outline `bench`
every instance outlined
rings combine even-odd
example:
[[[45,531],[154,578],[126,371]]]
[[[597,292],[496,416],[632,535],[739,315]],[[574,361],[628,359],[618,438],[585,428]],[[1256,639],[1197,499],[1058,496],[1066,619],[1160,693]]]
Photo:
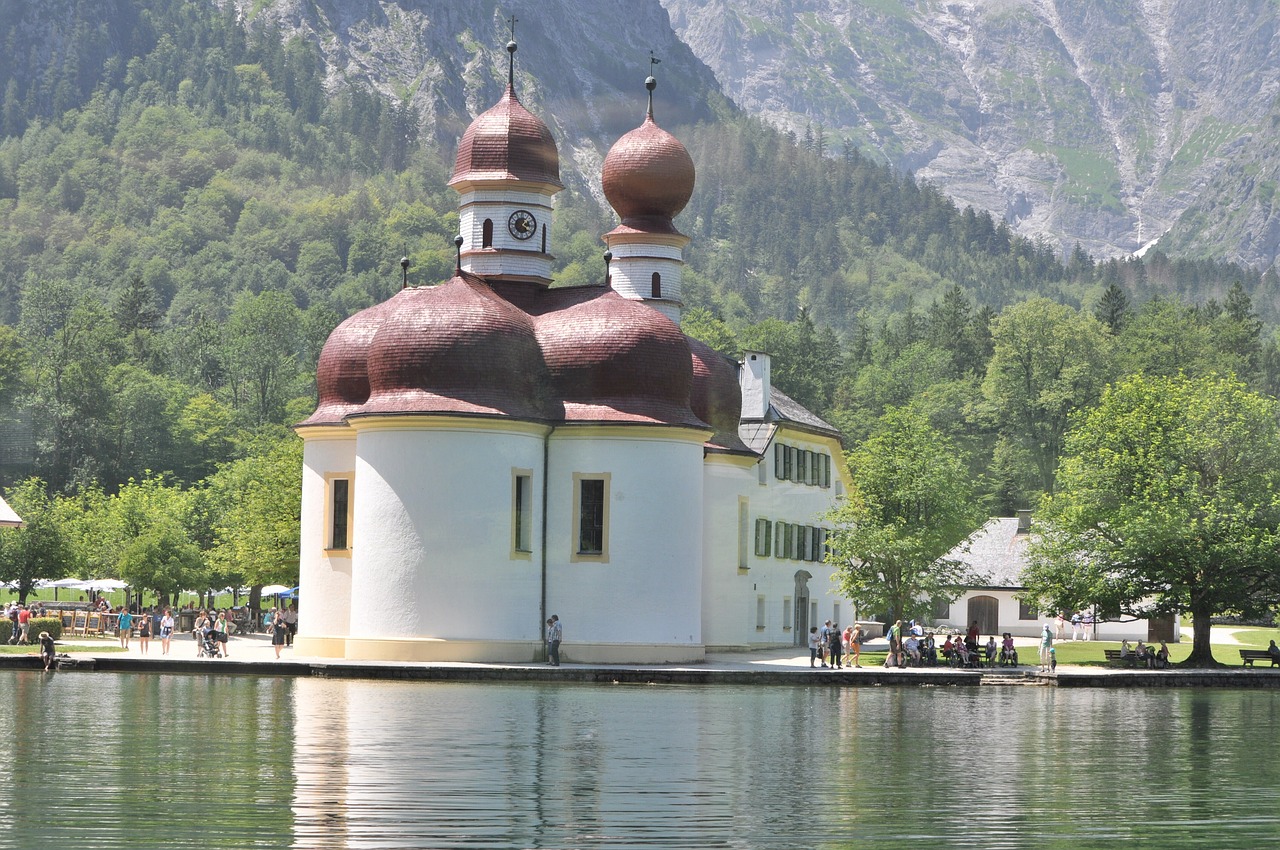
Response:
[[[1280,660],[1273,656],[1266,650],[1255,650],[1241,649],[1239,652],[1242,662],[1242,666],[1246,666],[1253,667],[1255,661],[1263,661],[1270,660],[1272,668],[1280,664]]]
[[[1137,655],[1131,652],[1127,657],[1122,658],[1120,649],[1103,649],[1106,662],[1110,664],[1124,664],[1130,666],[1136,666],[1137,662]]]

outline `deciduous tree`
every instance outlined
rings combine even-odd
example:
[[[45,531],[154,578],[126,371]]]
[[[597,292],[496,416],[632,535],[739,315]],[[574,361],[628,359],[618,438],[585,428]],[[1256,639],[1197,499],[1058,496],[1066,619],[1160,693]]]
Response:
[[[930,426],[923,415],[908,409],[893,409],[886,413],[877,431],[848,457],[854,488],[827,517],[835,526],[829,539],[828,562],[836,568],[842,592],[864,611],[885,614],[892,620],[912,615],[926,615],[933,599],[955,597],[968,576],[964,564],[946,556],[982,522],[982,512],[972,497],[968,469],[952,443]]]
[[[1069,610],[1086,603],[1137,616],[1191,612],[1195,637],[1188,665],[1212,665],[1209,636],[1212,616],[1228,612],[1251,615],[1266,612],[1280,600],[1280,427],[1276,401],[1251,392],[1235,378],[1134,376],[1107,390],[1099,405],[1085,414],[1069,436],[1055,494],[1042,502],[1043,536],[1032,548],[1032,565],[1023,579],[1042,609]]]

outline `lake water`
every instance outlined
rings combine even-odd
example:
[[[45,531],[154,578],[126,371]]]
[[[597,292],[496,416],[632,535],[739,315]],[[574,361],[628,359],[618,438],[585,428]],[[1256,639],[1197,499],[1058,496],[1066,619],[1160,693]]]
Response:
[[[1044,687],[910,688],[702,687],[472,684],[0,671],[0,692],[7,701],[0,725],[0,847],[27,850],[99,847],[178,848],[824,848],[910,846],[917,848],[1259,848],[1280,840],[1280,691],[1060,690]]]

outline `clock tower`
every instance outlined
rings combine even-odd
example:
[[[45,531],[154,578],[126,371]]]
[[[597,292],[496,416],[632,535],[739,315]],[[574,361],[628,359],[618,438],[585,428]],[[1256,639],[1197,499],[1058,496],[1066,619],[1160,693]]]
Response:
[[[448,185],[459,193],[460,236],[464,239],[460,259],[463,270],[496,282],[519,281],[546,287],[551,283],[552,256],[550,239],[554,195],[563,187],[559,175],[558,149],[547,126],[520,103],[514,91],[514,57],[517,47],[514,40],[508,43],[509,75],[507,88],[497,104],[476,118],[467,129],[459,145],[453,175]]]

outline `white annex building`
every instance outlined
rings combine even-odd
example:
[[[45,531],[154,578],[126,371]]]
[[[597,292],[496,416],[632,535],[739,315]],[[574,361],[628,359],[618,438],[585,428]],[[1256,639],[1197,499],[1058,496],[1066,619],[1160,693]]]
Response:
[[[805,645],[809,625],[852,618],[853,606],[832,592],[822,517],[849,485],[837,430],[771,387],[769,356],[752,351],[735,363],[680,332],[682,253],[689,240],[672,223],[692,195],[695,168],[685,148],[653,121],[652,93],[644,122],[613,145],[603,164],[602,189],[622,222],[608,234],[604,282],[588,287],[552,287],[553,198],[560,188],[558,150],[546,125],[518,102],[512,73],[501,101],[474,120],[461,140],[450,185],[460,196],[459,264],[453,278],[436,286],[410,288],[346,320],[333,331],[318,362],[318,409],[296,428],[304,441],[299,649],[308,655],[356,659],[528,661],[544,657],[544,621],[556,613],[564,627],[563,659],[572,662],[684,662],[701,660],[708,648]]]
[[[1045,622],[1053,622],[1053,615],[1036,611],[1019,598],[1025,587],[1021,575],[1028,565],[1027,547],[1034,535],[1030,510],[1021,510],[1016,517],[993,517],[946,557],[964,562],[976,577],[976,584],[964,588],[959,597],[949,604],[941,604],[934,612],[934,624],[963,630],[976,621],[983,635],[1000,635],[1005,632],[1020,636],[1038,636]],[[1105,617],[1102,612],[1091,612],[1096,618],[1089,631],[1089,639],[1118,641],[1123,639],[1174,642],[1180,640],[1180,627],[1175,617],[1149,619],[1121,616]]]

